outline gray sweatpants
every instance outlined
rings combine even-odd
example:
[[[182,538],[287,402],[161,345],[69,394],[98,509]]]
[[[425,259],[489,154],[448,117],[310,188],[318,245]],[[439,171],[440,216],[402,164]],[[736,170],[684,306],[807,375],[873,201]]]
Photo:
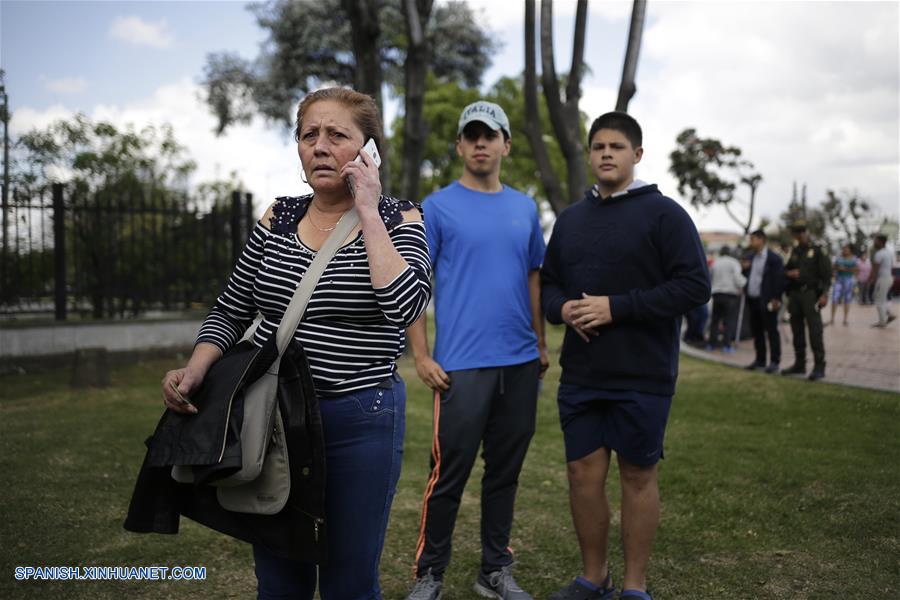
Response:
[[[887,324],[888,317],[891,313],[888,307],[888,294],[893,282],[893,277],[879,277],[876,281],[874,291],[874,301],[876,305],[878,316],[878,324]]]
[[[462,494],[482,442],[485,466],[482,484],[481,514],[482,569],[488,573],[510,564],[513,559],[508,546],[519,474],[531,439],[534,433],[540,364],[535,360],[527,363],[503,367],[450,371],[451,384],[448,392],[435,394],[434,416],[435,432],[431,461],[432,471],[425,492],[422,521],[416,553],[417,574],[423,574],[430,568],[434,576],[440,577],[450,562],[452,536]]]

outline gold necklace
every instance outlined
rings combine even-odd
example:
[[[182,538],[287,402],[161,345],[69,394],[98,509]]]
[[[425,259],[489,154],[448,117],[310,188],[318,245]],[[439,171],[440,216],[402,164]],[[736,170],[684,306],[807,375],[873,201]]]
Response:
[[[307,215],[311,224],[318,230],[322,232],[329,232],[334,230],[340,223],[347,211],[344,212],[335,224],[330,227],[323,228],[318,226],[313,219],[311,214],[312,210],[307,210]],[[310,207],[311,209],[314,203],[310,202]]]

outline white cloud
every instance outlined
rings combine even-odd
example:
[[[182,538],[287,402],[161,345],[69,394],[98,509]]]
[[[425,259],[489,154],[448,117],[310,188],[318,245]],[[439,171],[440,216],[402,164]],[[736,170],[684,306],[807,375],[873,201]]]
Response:
[[[11,136],[17,136],[35,129],[44,129],[52,123],[59,120],[69,118],[73,115],[73,111],[60,104],[56,104],[44,110],[37,110],[27,106],[19,107],[12,111],[10,123],[10,132]]]
[[[740,147],[765,178],[759,190],[757,214],[775,218],[788,206],[793,181],[809,183],[808,198],[814,205],[824,198],[826,189],[856,190],[873,201],[883,213],[897,217],[900,192],[900,127],[897,108],[900,97],[898,74],[898,6],[894,4],[790,3],[677,3],[651,3],[652,24],[645,30],[641,64],[638,71],[638,91],[629,108],[644,126],[646,155],[639,171],[642,178],[657,181],[665,192],[676,195],[675,180],[668,172],[668,156],[678,132],[686,127],[696,127],[700,135]],[[722,210],[692,211],[701,227],[737,229]],[[597,109],[584,106],[593,117]]]
[[[49,79],[43,78],[45,87],[49,91],[60,94],[75,94],[83,92],[87,89],[88,83],[86,79],[79,77],[66,77],[58,79]]]
[[[288,134],[267,126],[258,118],[249,125],[232,127],[223,138],[214,135],[215,120],[199,96],[199,87],[188,79],[161,86],[145,101],[127,105],[98,105],[87,113],[92,119],[108,121],[121,128],[131,123],[137,131],[148,125],[171,124],[176,140],[187,148],[190,157],[196,161],[198,168],[192,179],[194,184],[204,181],[227,178],[230,172],[236,171],[246,190],[253,193],[258,215],[278,195],[299,195],[309,189],[299,178],[299,161],[294,143]],[[13,136],[35,128],[43,128],[56,120],[69,118],[76,112],[61,105],[56,105],[48,109],[39,111],[25,107],[14,111],[10,125]]]
[[[126,42],[135,45],[159,48],[166,48],[172,46],[175,40],[174,35],[168,31],[168,25],[166,20],[151,22],[145,21],[137,16],[129,16],[125,17],[115,17],[108,33],[111,38]]]
[[[525,7],[524,3],[498,1],[494,0],[468,0],[467,3],[477,15],[482,15],[482,23],[494,29],[506,28],[512,18],[517,21],[516,31],[521,35]],[[588,5],[588,23],[597,20],[612,22],[629,21],[631,16],[631,10],[632,2],[624,0],[592,0]],[[577,7],[577,2],[570,0],[554,3],[552,7],[554,20],[567,19],[574,19]],[[535,2],[536,19],[539,24],[541,11],[541,2]]]

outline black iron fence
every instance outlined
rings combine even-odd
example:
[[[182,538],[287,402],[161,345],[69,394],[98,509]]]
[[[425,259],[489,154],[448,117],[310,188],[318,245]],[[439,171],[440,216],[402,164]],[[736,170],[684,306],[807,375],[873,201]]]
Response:
[[[126,193],[104,193],[80,190],[56,184],[41,192],[27,195],[14,188],[3,211],[2,249],[0,253],[0,315],[53,313],[59,321],[72,314],[97,318],[118,318],[141,315],[149,310],[175,311],[209,306],[223,287],[255,221],[251,193],[233,192],[230,197],[204,201],[176,191],[139,189]]]

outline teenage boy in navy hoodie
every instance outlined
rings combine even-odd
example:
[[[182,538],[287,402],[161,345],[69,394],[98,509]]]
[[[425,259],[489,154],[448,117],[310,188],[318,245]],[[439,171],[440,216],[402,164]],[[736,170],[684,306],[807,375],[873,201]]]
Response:
[[[703,247],[691,218],[675,201],[662,195],[655,186],[634,179],[634,168],[643,156],[641,126],[626,113],[610,112],[593,121],[588,138],[591,168],[597,182],[582,200],[560,213],[547,249],[541,273],[543,309],[550,323],[567,325],[561,356],[562,375],[557,398],[564,436],[572,515],[582,555],[583,572],[566,587],[551,595],[551,600],[607,600],[615,597],[616,590],[608,569],[607,541],[610,518],[605,486],[612,450],[616,453],[622,488],[621,520],[625,565],[622,599],[647,600],[646,570],[660,512],[657,464],[663,453],[663,437],[677,378],[681,315],[710,299],[710,281]]]

